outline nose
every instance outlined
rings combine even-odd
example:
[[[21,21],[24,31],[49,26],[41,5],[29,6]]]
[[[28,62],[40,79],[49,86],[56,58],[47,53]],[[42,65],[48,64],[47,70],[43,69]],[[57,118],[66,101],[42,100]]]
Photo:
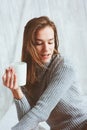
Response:
[[[47,42],[43,44],[43,49],[44,51],[48,51],[49,47],[49,44]]]

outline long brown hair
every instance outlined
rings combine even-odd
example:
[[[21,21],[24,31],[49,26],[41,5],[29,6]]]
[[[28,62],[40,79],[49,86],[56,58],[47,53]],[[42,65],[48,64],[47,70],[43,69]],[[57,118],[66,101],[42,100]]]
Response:
[[[54,31],[54,37],[55,43],[54,54],[57,54],[58,52],[58,44],[59,46],[57,31],[55,24],[47,17],[46,16],[42,16],[40,17],[31,19],[26,25],[24,31],[23,41],[22,56],[22,61],[25,61],[26,62],[28,67],[27,70],[27,83],[29,83],[33,84],[36,80],[36,70],[35,66],[36,62],[39,66],[43,67],[43,63],[41,62],[38,54],[35,48],[35,44],[34,46],[35,40],[35,36],[37,31],[47,26],[53,27],[52,28]]]

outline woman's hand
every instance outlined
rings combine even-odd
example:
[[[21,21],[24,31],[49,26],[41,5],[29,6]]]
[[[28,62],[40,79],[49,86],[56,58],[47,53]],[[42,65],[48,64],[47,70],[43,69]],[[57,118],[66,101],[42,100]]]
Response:
[[[4,74],[2,78],[4,86],[5,86],[11,90],[13,94],[14,98],[19,99],[20,99],[24,96],[23,95],[22,91],[18,85],[17,78],[15,71],[13,67],[10,67],[6,69]]]
[[[3,82],[3,84],[7,87],[12,90],[13,89],[18,89],[17,77],[15,72],[14,68],[10,67],[6,69],[4,74],[2,78]]]

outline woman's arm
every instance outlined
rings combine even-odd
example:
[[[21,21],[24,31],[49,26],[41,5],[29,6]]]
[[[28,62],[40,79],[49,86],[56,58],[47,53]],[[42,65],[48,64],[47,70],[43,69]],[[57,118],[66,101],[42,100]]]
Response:
[[[63,65],[62,67],[60,64],[60,67],[53,68],[54,72],[52,74],[50,79],[50,83],[49,83],[47,88],[42,95],[35,106],[20,120],[18,124],[13,127],[12,130],[20,130],[18,129],[26,130],[30,130],[36,127],[40,121],[46,121],[48,118],[51,112],[55,107],[62,97],[70,87],[72,84],[74,80],[74,73],[71,67],[67,67],[67,65]],[[55,67],[54,65],[53,67]]]
[[[19,99],[21,100],[14,99],[17,111],[18,118],[19,122],[25,114],[29,112],[30,108],[30,105],[27,100],[24,94],[23,98]]]
[[[6,70],[2,78],[3,82],[4,85],[11,90],[13,95],[17,110],[18,118],[20,121],[21,119],[30,109],[30,105],[25,96],[23,92],[22,91],[21,87],[18,86],[17,81],[17,77],[15,72],[13,68],[11,67],[10,67],[7,69]]]

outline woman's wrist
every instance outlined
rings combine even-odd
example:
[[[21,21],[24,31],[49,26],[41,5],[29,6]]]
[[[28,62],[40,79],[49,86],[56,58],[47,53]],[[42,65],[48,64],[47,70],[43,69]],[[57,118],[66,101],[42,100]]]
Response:
[[[19,100],[22,99],[23,95],[23,93],[20,87],[16,89],[13,89],[11,90],[14,98]]]

